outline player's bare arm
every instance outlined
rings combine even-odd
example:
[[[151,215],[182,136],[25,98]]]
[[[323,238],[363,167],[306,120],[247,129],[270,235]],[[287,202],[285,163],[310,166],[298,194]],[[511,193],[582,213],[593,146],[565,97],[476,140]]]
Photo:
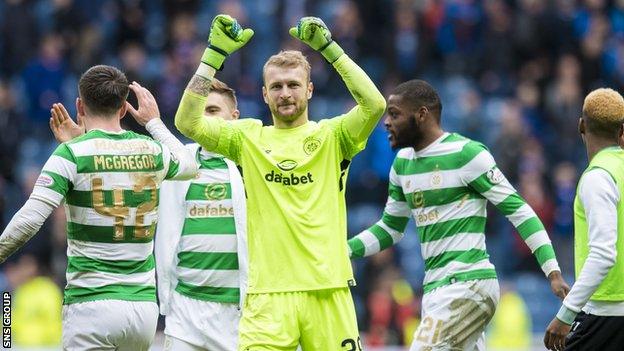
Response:
[[[565,281],[560,271],[556,270],[547,275],[550,282],[551,287],[551,291],[558,297],[563,300],[566,296],[570,290],[569,285]]]

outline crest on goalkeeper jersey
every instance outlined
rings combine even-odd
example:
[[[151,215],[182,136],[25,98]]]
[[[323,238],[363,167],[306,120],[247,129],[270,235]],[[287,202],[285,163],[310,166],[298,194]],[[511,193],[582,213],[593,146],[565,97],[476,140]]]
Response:
[[[321,144],[320,140],[319,139],[312,136],[308,137],[304,140],[303,150],[307,155],[311,155],[314,151],[316,151]]]

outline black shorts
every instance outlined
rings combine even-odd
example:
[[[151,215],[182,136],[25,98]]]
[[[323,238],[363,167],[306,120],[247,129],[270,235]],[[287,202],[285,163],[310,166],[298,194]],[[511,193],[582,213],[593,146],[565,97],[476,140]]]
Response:
[[[580,312],[575,319],[572,325],[572,329],[566,338],[566,342],[565,351],[583,351],[587,350],[614,351],[620,351],[624,350],[624,316],[597,316]]]

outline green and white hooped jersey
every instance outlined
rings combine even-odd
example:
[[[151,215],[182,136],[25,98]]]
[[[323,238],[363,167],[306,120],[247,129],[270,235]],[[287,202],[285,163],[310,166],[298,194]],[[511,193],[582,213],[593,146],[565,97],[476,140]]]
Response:
[[[166,147],[148,137],[129,131],[114,133],[97,130],[91,130],[84,135],[69,142],[60,144],[45,164],[31,196],[56,206],[60,205],[64,199],[67,219],[68,261],[66,277],[67,283],[64,293],[64,304],[106,299],[113,299],[133,301],[156,301],[155,288],[155,263],[153,253],[153,240],[157,219],[158,191],[163,180],[177,176],[179,166]]]
[[[197,152],[199,171],[198,177],[192,181],[187,191],[185,201],[185,216],[177,252],[176,276],[178,280],[175,290],[179,293],[192,298],[207,301],[230,303],[238,303],[240,298],[239,266],[237,252],[237,237],[232,200],[232,192],[228,167],[223,157],[205,152],[200,148]]]
[[[497,167],[493,158],[484,145],[456,134],[446,133],[425,149],[417,152],[412,148],[400,149],[390,170],[389,196],[381,220],[349,241],[353,257],[367,256],[391,246],[401,239],[410,216],[414,218],[418,230],[425,267],[424,292],[458,281],[496,278],[494,267],[490,262],[485,243],[486,207],[487,201],[492,202],[512,223],[535,256],[545,274],[549,274],[552,270],[559,269],[551,243],[542,223],[533,210],[517,192]]]

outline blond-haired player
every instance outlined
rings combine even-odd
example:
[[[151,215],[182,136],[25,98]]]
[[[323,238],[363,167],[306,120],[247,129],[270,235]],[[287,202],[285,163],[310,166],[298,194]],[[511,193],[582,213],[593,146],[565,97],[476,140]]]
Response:
[[[624,151],[619,145],[624,135],[624,98],[617,92],[611,89],[602,88],[593,91],[586,96],[579,124],[579,132],[587,150],[589,164],[579,181],[574,206],[575,242],[575,265],[576,281],[555,317],[546,329],[544,340],[546,347],[551,350],[621,350],[624,344],[624,283]]]
[[[185,134],[207,149],[224,155],[242,166],[247,194],[249,261],[249,281],[240,327],[239,350],[295,350],[299,344],[305,350],[361,350],[353,302],[348,286],[354,283],[346,245],[346,208],[344,195],[347,170],[351,159],[364,148],[367,139],[385,110],[384,98],[364,72],[354,63],[332,39],[328,29],[319,18],[303,17],[296,28],[291,28],[290,33],[321,53],[343,78],[357,105],[346,114],[319,122],[310,121],[308,115],[308,100],[312,97],[313,85],[310,79],[310,65],[299,51],[285,51],[271,57],[264,66],[263,96],[273,118],[273,126],[265,126],[257,119],[230,121],[202,118],[202,112],[214,74],[222,65],[226,56],[245,45],[251,38],[253,31],[241,28],[233,18],[220,14],[214,19],[210,33],[209,43],[196,74],[191,80],[184,94],[176,116],[176,126]]]

